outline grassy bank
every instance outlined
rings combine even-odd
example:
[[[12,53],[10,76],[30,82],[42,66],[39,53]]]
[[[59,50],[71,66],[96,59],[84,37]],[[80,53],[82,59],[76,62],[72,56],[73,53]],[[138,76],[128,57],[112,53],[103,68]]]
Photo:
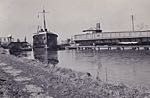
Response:
[[[9,88],[10,91],[14,90],[12,89],[18,86],[13,84],[10,88],[6,81],[9,81],[10,84],[15,82],[17,85],[17,83],[21,84],[25,84],[25,85],[30,83],[34,84],[42,88],[43,91],[42,94],[46,94],[53,97],[54,98],[148,98],[150,97],[150,93],[148,89],[144,88],[130,88],[123,84],[118,84],[116,85],[112,84],[108,84],[104,82],[99,80],[93,79],[94,78],[86,73],[80,72],[78,72],[70,69],[62,68],[55,66],[45,64],[40,62],[36,60],[31,60],[20,58],[8,54],[7,55],[5,50],[1,49],[0,48],[1,53],[0,58],[0,62],[6,63],[8,65],[13,67],[14,68],[22,71],[21,75],[32,78],[30,79],[32,80],[18,82],[14,80],[19,76],[11,76],[8,73],[4,72],[3,77],[0,77],[0,79],[6,78],[5,79],[4,85],[2,81],[1,89],[5,89],[0,91],[2,95],[7,95],[7,93],[10,97],[11,93],[4,92],[9,90],[6,88]],[[16,93],[17,98],[21,97],[22,98],[27,98],[31,95],[28,96],[28,92],[23,90],[24,86],[24,85],[20,86],[18,87],[23,87],[16,90],[20,93]],[[40,97],[43,98],[47,98],[45,97]],[[1,69],[4,67],[0,67]]]

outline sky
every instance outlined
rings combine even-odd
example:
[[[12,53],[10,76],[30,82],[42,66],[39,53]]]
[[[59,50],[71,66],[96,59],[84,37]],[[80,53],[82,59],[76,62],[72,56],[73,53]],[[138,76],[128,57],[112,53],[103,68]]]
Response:
[[[38,25],[43,25],[42,15],[38,19],[38,12],[42,11],[43,6],[48,13],[46,15],[47,29],[54,33],[58,34],[58,41],[63,40],[67,38],[71,38],[71,37],[76,34],[80,34],[84,33],[82,31],[91,27],[95,27],[95,24],[99,22],[101,23],[101,29],[106,32],[109,31],[127,31],[132,30],[131,19],[131,15],[134,15],[135,30],[145,30],[150,29],[150,15],[149,11],[150,7],[150,0],[0,0],[0,37],[11,35],[16,39],[18,38],[22,41],[26,35],[27,41],[32,42],[32,38],[33,34],[37,32],[37,29]]]

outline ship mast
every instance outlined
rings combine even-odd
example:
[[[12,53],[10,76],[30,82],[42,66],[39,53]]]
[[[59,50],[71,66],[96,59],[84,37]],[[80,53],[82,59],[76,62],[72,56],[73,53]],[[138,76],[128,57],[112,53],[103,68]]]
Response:
[[[46,30],[46,24],[45,17],[45,13],[46,13],[44,9],[43,10],[43,17],[44,21],[43,19],[44,23],[44,30]]]
[[[132,27],[133,32],[135,30],[134,25],[134,17],[135,16],[131,15]]]
[[[39,13],[42,13],[43,14],[43,18],[44,30],[47,31],[46,24],[46,18],[45,13],[47,13],[43,7],[43,11]]]

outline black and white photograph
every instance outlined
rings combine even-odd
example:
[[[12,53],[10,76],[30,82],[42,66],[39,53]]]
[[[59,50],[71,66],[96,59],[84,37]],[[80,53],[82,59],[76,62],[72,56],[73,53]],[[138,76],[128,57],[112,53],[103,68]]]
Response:
[[[150,6],[150,0],[0,0],[0,98],[150,98],[150,12],[149,14]]]

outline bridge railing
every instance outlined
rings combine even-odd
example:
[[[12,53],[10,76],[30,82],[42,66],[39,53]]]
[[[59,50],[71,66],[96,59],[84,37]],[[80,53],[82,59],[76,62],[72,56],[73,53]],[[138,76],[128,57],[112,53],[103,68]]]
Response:
[[[90,33],[84,34],[74,35],[74,40],[89,40],[104,39],[111,39],[126,38],[139,38],[146,37],[150,37],[150,31],[136,31],[132,32],[134,31],[131,31],[127,32],[108,32],[94,33]]]

